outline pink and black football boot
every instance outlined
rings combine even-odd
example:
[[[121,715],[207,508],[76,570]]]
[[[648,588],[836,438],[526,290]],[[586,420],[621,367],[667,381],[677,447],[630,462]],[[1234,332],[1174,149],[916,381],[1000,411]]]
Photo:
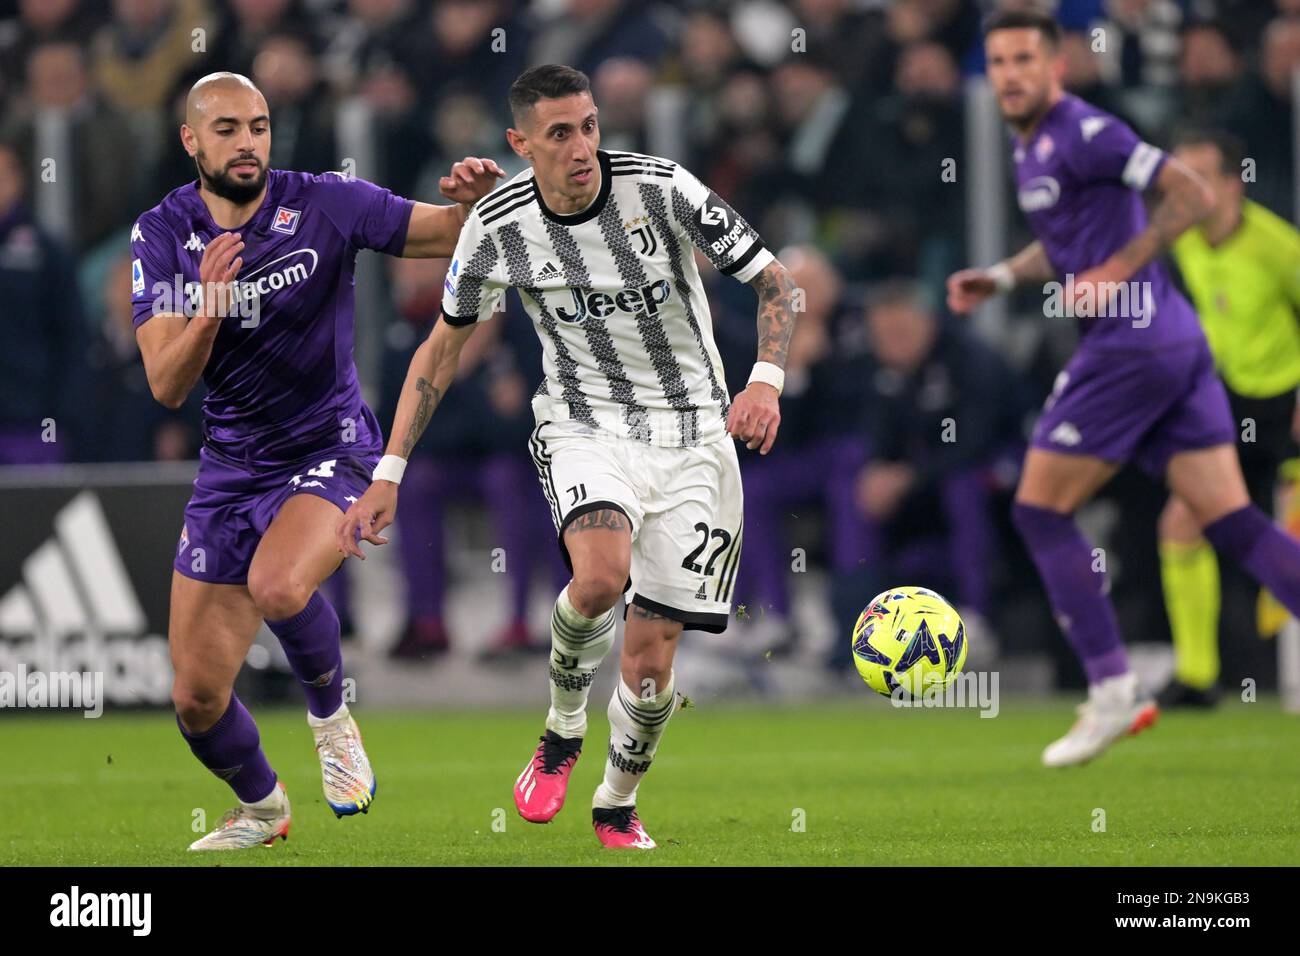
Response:
[[[514,789],[514,797],[519,814],[527,821],[537,823],[549,823],[563,807],[570,774],[581,752],[582,738],[565,738],[548,729],[540,741],[535,753],[517,779]]]
[[[592,808],[593,829],[604,848],[654,850],[657,845],[647,833],[638,818],[634,806],[607,809],[603,808]]]

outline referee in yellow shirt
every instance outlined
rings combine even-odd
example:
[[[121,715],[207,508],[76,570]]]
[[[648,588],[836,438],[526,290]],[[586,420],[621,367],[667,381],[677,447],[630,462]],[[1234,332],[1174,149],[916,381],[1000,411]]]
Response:
[[[1184,233],[1174,244],[1172,253],[1200,319],[1229,395],[1239,431],[1239,454],[1251,499],[1271,515],[1279,466],[1297,452],[1297,388],[1300,384],[1300,233],[1289,223],[1244,197],[1242,146],[1228,134],[1208,131],[1180,136],[1174,155],[1210,183],[1217,197],[1213,211],[1199,226]],[[1219,669],[1218,638],[1221,587],[1216,556],[1187,507],[1172,495],[1159,521],[1162,576],[1176,659],[1174,678],[1158,697],[1162,707],[1211,707],[1217,702]],[[1241,616],[1253,622],[1257,588],[1244,578],[1221,590],[1242,597]]]

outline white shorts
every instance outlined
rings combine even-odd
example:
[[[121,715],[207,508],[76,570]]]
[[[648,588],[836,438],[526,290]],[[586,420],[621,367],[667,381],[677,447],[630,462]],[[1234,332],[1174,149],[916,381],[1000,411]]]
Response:
[[[648,445],[570,421],[540,423],[530,436],[530,451],[550,506],[565,563],[572,567],[564,542],[564,528],[578,516],[608,507],[625,513],[632,527],[632,550],[628,601],[684,624],[686,629],[719,633],[726,630],[742,542],[743,504],[740,472],[733,442],[729,437],[707,445],[681,448]]]

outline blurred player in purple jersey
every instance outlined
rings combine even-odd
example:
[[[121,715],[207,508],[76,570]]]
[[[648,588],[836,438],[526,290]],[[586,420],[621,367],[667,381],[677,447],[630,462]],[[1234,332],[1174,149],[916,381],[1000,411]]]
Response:
[[[1013,508],[1013,518],[1039,570],[1058,620],[1084,666],[1091,689],[1074,727],[1042,753],[1046,766],[1074,765],[1095,757],[1123,735],[1137,732],[1155,721],[1156,705],[1140,696],[1092,550],[1077,528],[1072,514],[1130,460],[1166,483],[1187,505],[1215,549],[1235,559],[1294,613],[1300,613],[1300,548],[1251,503],[1238,462],[1230,407],[1196,316],[1158,259],[1179,235],[1208,214],[1214,200],[1206,183],[1189,168],[1139,138],[1122,121],[1061,90],[1060,27],[1049,17],[1032,12],[1003,11],[985,24],[987,72],[1004,118],[1011,124],[1019,203],[1039,240],[993,268],[962,270],[948,279],[948,304],[955,312],[968,312],[990,296],[1021,283],[1045,283],[1046,303],[1081,318],[1078,351],[1058,377],[1033,436]],[[1150,188],[1158,196],[1149,217],[1140,194]]]
[[[176,408],[202,377],[206,387],[203,446],[193,495],[186,508],[174,565],[169,627],[178,728],[199,760],[234,789],[240,804],[190,850],[239,849],[288,835],[290,804],[261,747],[256,724],[233,691],[234,680],[262,619],[276,634],[305,692],[328,805],[339,817],[368,810],[377,785],[356,724],[343,700],[339,618],[318,588],[343,559],[332,533],[343,511],[365,491],[382,448],[381,429],[361,398],[353,357],[355,257],[360,248],[409,257],[450,256],[472,203],[487,192],[501,171],[491,160],[465,159],[439,185],[454,206],[431,206],[397,197],[371,183],[335,173],[318,175],[267,169],[272,128],[264,96],[242,75],[216,72],[197,81],[188,97],[181,142],[198,167],[199,180],[173,191],[138,219],[132,231],[132,295],[137,338],[155,399]]]

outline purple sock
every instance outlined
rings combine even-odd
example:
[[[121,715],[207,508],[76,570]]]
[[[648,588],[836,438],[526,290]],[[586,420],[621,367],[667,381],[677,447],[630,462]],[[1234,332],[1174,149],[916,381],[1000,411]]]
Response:
[[[1129,667],[1113,606],[1106,595],[1104,574],[1093,570],[1092,550],[1077,528],[1072,516],[1016,502],[1012,508],[1013,519],[1040,574],[1057,620],[1084,667],[1090,684],[1128,672]]]
[[[318,589],[299,613],[285,620],[266,623],[279,639],[294,674],[304,686],[310,713],[317,717],[328,717],[337,711],[342,703],[342,661],[339,617]]]
[[[197,734],[188,732],[177,717],[177,724],[195,756],[214,774],[228,783],[242,802],[254,802],[270,795],[278,780],[261,749],[258,729],[250,714],[233,692],[227,709],[220,719],[207,731]]]
[[[1216,550],[1236,561],[1295,615],[1300,616],[1300,544],[1277,527],[1263,511],[1254,505],[1248,505],[1219,519],[1204,528],[1204,536]]]

